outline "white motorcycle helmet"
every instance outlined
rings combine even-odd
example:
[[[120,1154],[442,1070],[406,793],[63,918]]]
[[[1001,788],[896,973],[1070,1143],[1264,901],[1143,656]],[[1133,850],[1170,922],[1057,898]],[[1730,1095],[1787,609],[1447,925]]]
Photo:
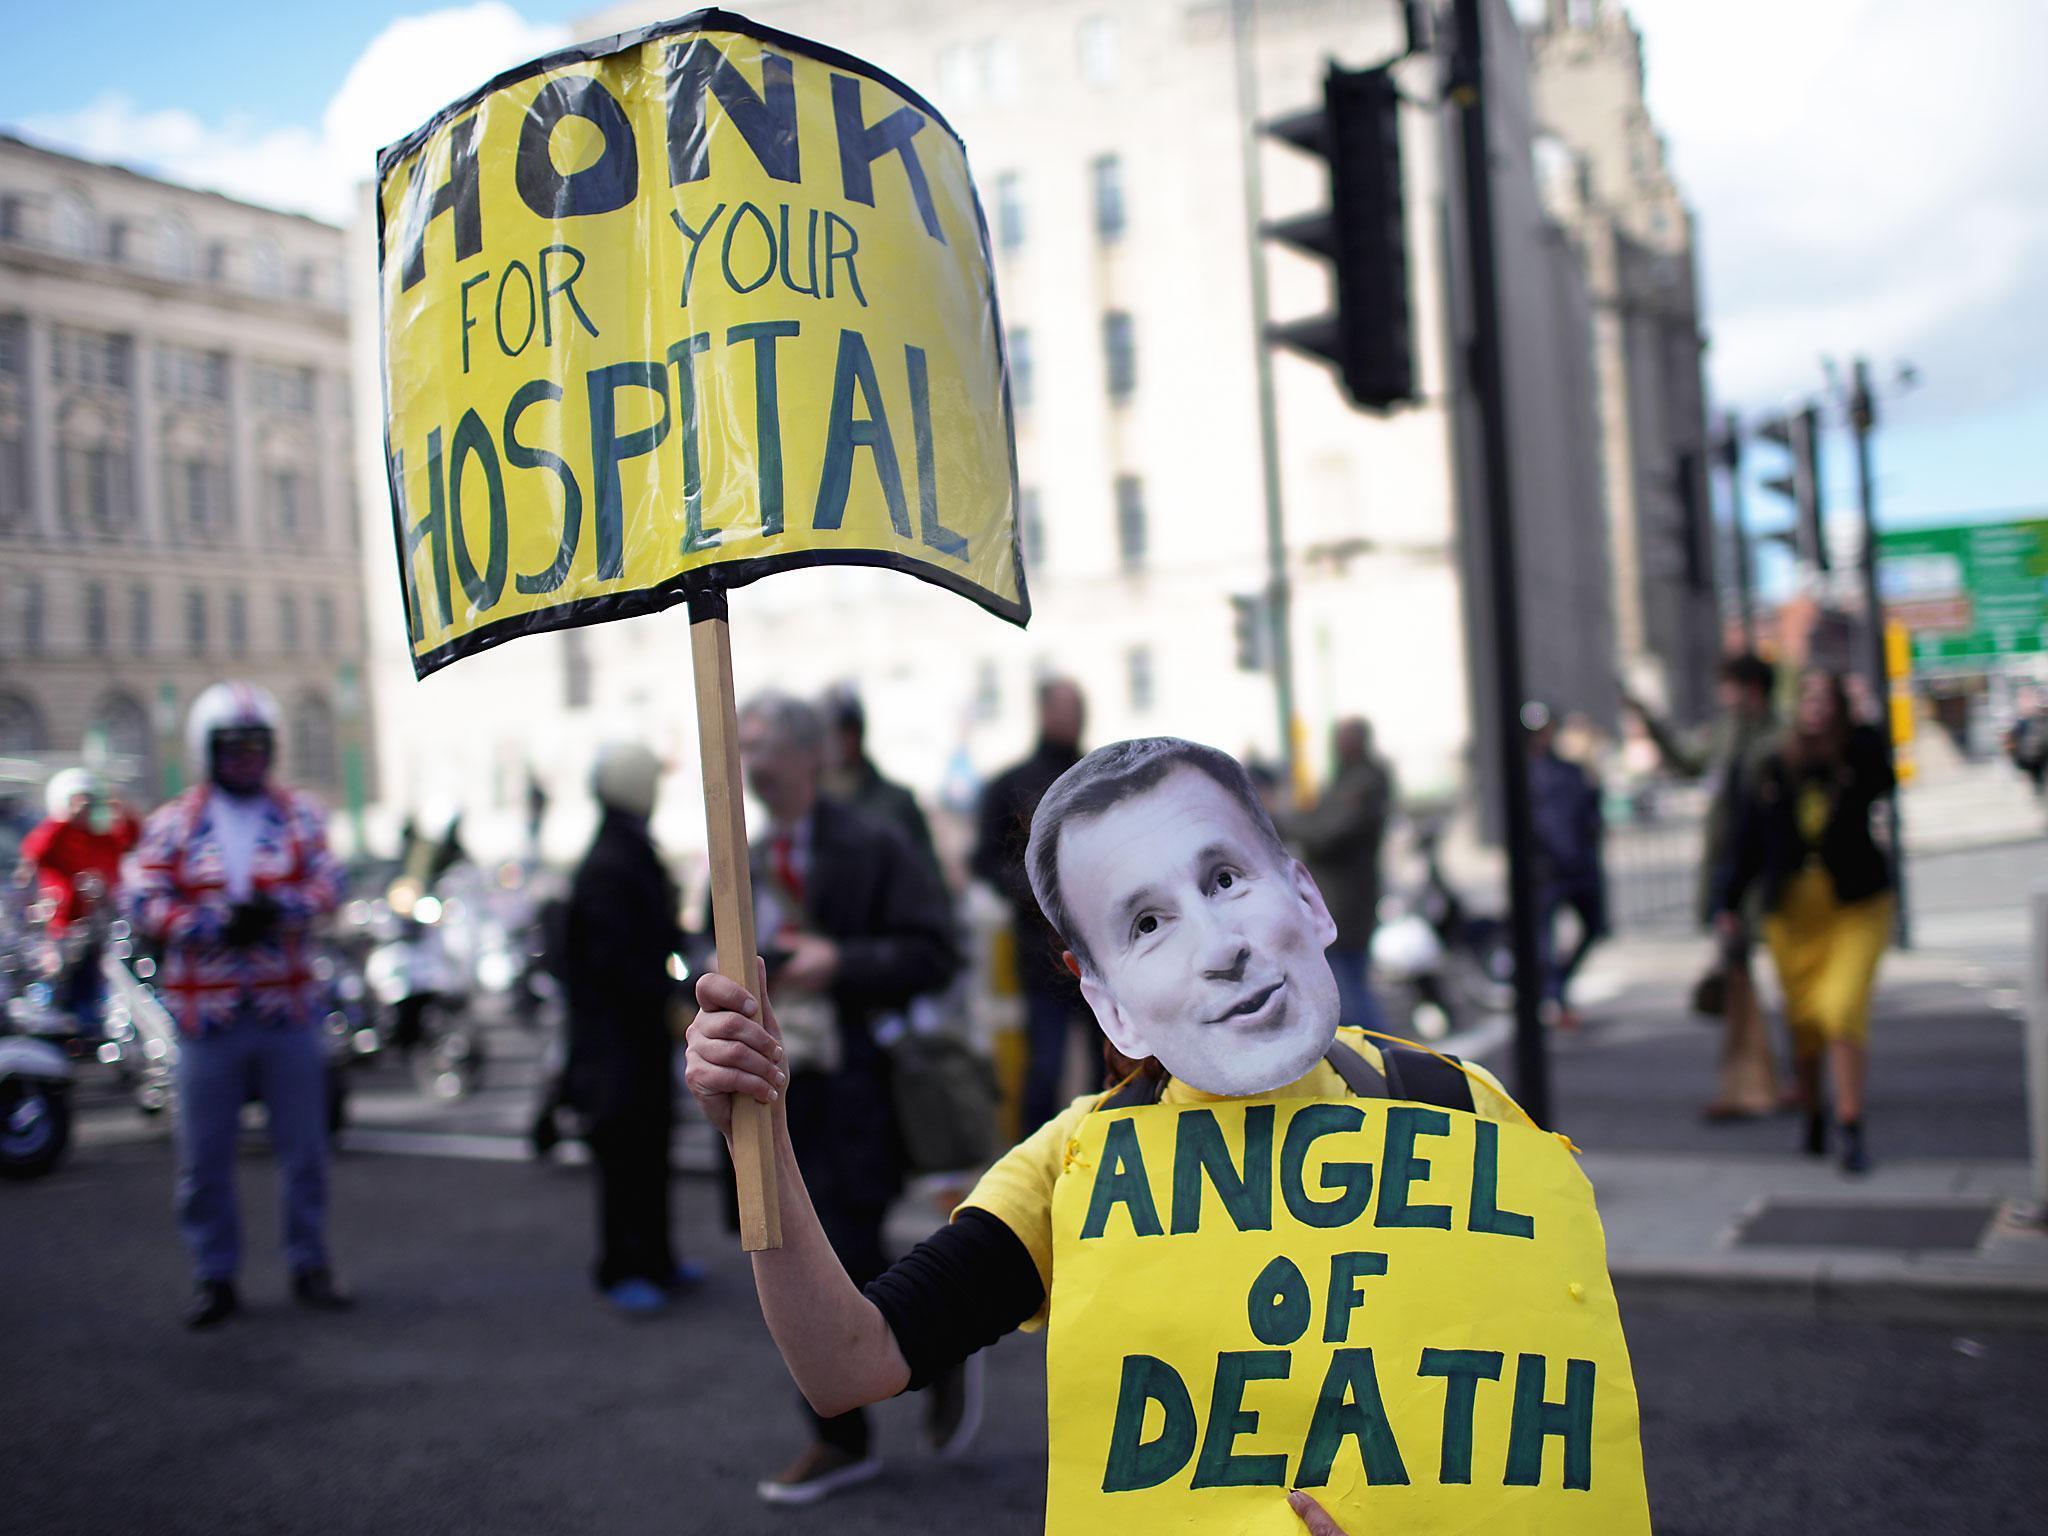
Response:
[[[187,719],[185,743],[191,772],[202,780],[212,778],[214,737],[223,732],[261,729],[269,732],[274,741],[281,729],[281,711],[269,691],[246,682],[226,681],[207,687],[194,701]]]
[[[73,800],[78,796],[83,795],[96,799],[104,796],[104,787],[91,769],[76,767],[62,770],[52,775],[45,788],[45,802],[48,815],[54,820],[62,821],[70,818]]]

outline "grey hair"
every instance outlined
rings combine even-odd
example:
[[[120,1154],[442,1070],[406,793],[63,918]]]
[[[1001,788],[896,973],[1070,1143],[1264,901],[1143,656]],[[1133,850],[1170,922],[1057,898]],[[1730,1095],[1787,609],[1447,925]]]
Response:
[[[1154,737],[1115,742],[1090,752],[1055,781],[1033,814],[1025,864],[1032,892],[1043,914],[1085,971],[1095,970],[1084,939],[1060,888],[1059,835],[1070,819],[1099,816],[1117,804],[1152,789],[1175,770],[1185,768],[1202,773],[1239,802],[1265,846],[1285,864],[1292,858],[1247,772],[1235,758],[1215,748],[1178,738]]]
[[[753,695],[739,711],[739,716],[763,718],[787,747],[806,754],[821,755],[824,747],[825,732],[822,714],[810,702],[772,689]]]

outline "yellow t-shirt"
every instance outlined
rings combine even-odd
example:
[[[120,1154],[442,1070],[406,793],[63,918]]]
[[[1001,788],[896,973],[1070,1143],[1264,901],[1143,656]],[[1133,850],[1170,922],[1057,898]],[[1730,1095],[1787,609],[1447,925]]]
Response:
[[[975,1207],[996,1217],[1020,1239],[1036,1264],[1046,1296],[1038,1312],[1022,1326],[1030,1331],[1044,1327],[1052,1286],[1052,1203],[1054,1186],[1064,1167],[1076,1127],[1105,1095],[1093,1094],[1080,1097],[994,1163],[955,1212]],[[1468,1063],[1475,1112],[1485,1119],[1522,1122],[1527,1117],[1490,1072]],[[1350,1089],[1327,1060],[1319,1060],[1307,1074],[1267,1096],[1283,1098],[1340,1099],[1350,1097]],[[1168,1105],[1218,1102],[1222,1099],[1176,1079],[1169,1079],[1159,1101]],[[1359,1053],[1376,1069],[1384,1069],[1380,1050],[1359,1030],[1341,1029],[1337,1037]]]

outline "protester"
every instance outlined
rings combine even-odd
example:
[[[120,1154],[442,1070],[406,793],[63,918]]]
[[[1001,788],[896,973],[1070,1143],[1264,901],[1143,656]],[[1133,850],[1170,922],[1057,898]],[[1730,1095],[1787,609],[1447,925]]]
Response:
[[[215,1325],[236,1311],[241,1241],[234,1172],[242,1107],[251,1096],[261,1097],[280,1172],[284,1254],[296,1300],[329,1311],[351,1304],[333,1280],[326,1240],[328,1173],[327,1066],[307,931],[339,902],[343,871],[327,846],[325,812],[309,795],[271,782],[280,714],[266,690],[227,681],[208,688],[193,702],[186,741],[198,784],[151,814],[126,865],[125,899],[137,929],[160,950],[155,984],[182,1031],[177,1079],[178,1215],[196,1277],[185,1321],[195,1329]]]
[[[87,769],[71,768],[54,774],[45,789],[48,816],[24,838],[19,855],[32,871],[42,898],[51,904],[46,931],[59,938],[100,903],[116,900],[121,860],[136,845],[139,824],[120,802],[108,796],[95,776]],[[86,1032],[99,1033],[102,997],[101,960],[96,947],[68,967],[63,1006]]]
[[[769,830],[751,850],[759,941],[775,1006],[790,1022],[774,1068],[778,1088],[787,1085],[787,1140],[820,1233],[847,1274],[863,1284],[884,1270],[883,1222],[904,1178],[886,1055],[872,1032],[876,1019],[946,985],[960,965],[948,903],[926,858],[895,828],[821,795],[825,732],[817,710],[789,696],[763,693],[740,710],[737,737],[747,786],[769,815]],[[849,1404],[850,1411],[822,1414],[808,1409],[813,1443],[756,1490],[769,1503],[809,1503],[877,1474],[866,1414]],[[958,1450],[972,1433],[980,1409],[962,1376],[926,1400],[926,1433],[940,1451]]]
[[[833,799],[895,828],[924,857],[943,884],[941,868],[928,822],[913,791],[884,777],[867,753],[865,737],[865,712],[857,693],[848,685],[831,689],[823,703],[827,722],[825,788]]]
[[[1684,776],[1707,779],[1712,792],[1705,819],[1698,884],[1698,914],[1702,927],[1714,927],[1717,877],[1728,859],[1737,814],[1777,736],[1771,701],[1776,675],[1771,665],[1751,652],[1725,657],[1718,674],[1719,717],[1705,729],[1684,737],[1635,697],[1624,699],[1643,724],[1668,769]],[[1702,1113],[1711,1122],[1767,1115],[1779,1107],[1779,1087],[1750,953],[1762,917],[1752,894],[1739,915],[1741,921],[1718,941],[1716,968],[1724,1025],[1716,1094]]]
[[[1225,754],[1181,740],[1123,741],[1090,754],[1052,786],[1035,815],[1027,862],[1036,899],[1068,946],[1063,958],[1118,1052],[1143,1065],[1140,1077],[1107,1094],[1083,1096],[1000,1160],[945,1227],[878,1278],[840,1267],[805,1189],[811,1169],[783,1143],[778,1160],[784,1246],[753,1256],[764,1316],[806,1396],[829,1412],[912,1388],[1014,1329],[1043,1327],[1066,1265],[1086,1263],[1076,1202],[1054,1193],[1068,1176],[1094,1181],[1093,1210],[1106,1178],[1073,1157],[1094,1111],[1142,1104],[1219,1106],[1246,1094],[1286,1102],[1373,1093],[1438,1102],[1494,1121],[1522,1117],[1488,1074],[1460,1072],[1421,1051],[1381,1051],[1359,1034],[1337,1038],[1338,988],[1325,957],[1336,927],[1308,869],[1290,858],[1244,771]],[[768,1001],[720,976],[698,981],[701,1011],[692,1029],[685,1080],[713,1123],[729,1134],[732,1094],[769,1102],[783,1081],[784,1026],[772,979]],[[1174,1321],[1173,1296],[1125,1289],[1104,1324],[1137,1350]],[[1317,1387],[1300,1379],[1261,1386],[1260,1413],[1312,1409]],[[1317,1531],[1337,1528],[1301,1494],[1288,1501]],[[1253,1230],[1253,1247],[1268,1254],[1273,1237]],[[1390,1081],[1420,1063],[1416,1078]]]
[[[674,1121],[674,1012],[680,1001],[669,958],[683,949],[676,891],[648,831],[661,773],[660,760],[644,745],[620,742],[600,748],[591,784],[602,814],[597,833],[573,879],[562,920],[562,965],[569,1043],[562,1075],[564,1097],[581,1117],[597,1171],[598,1254],[593,1275],[598,1288],[619,1311],[640,1317],[660,1312],[675,1292],[702,1277],[694,1267],[678,1265],[671,1237],[670,1150]]]
[[[1373,751],[1373,730],[1367,721],[1355,717],[1338,722],[1332,736],[1334,765],[1331,782],[1314,807],[1275,817],[1282,835],[1299,851],[1323,895],[1337,929],[1328,957],[1339,988],[1340,1026],[1384,1031],[1386,1025],[1371,988],[1368,961],[1382,887],[1381,855],[1385,829],[1396,795],[1390,766]]]
[[[1876,970],[1892,929],[1895,901],[1890,863],[1871,835],[1873,804],[1895,790],[1887,740],[1877,727],[1854,723],[1840,674],[1817,669],[1802,674],[1792,726],[1763,760],[1746,798],[1717,894],[1716,924],[1725,939],[1741,936],[1744,904],[1754,888],[1764,916],[1763,933],[1779,976],[1793,1042],[1797,1083],[1806,1116],[1805,1150],[1816,1157],[1827,1151],[1827,1107],[1821,1091],[1822,1057],[1827,1059],[1846,1172],[1861,1173],[1869,1167],[1864,1121],[1869,1012]]]
[[[1529,790],[1537,853],[1539,934],[1544,970],[1544,994],[1559,1029],[1577,1029],[1580,1020],[1567,1001],[1570,981],[1595,944],[1608,933],[1603,848],[1604,827],[1598,785],[1583,767],[1558,755],[1555,749],[1556,724],[1545,704],[1530,703],[1521,711],[1528,757]],[[1557,951],[1556,920],[1567,910],[1574,915],[1577,931],[1571,951],[1560,959]]]
[[[2006,736],[2006,750],[2013,763],[2028,779],[2037,797],[2048,793],[2048,689],[2034,688],[2023,691],[2018,700],[2015,716]]]
[[[1077,685],[1063,678],[1045,680],[1038,689],[1038,743],[1030,756],[989,782],[980,803],[977,837],[970,861],[972,872],[1006,898],[1012,910],[1017,978],[1025,1006],[1027,1060],[1020,1106],[1020,1127],[1026,1134],[1046,1122],[1058,1107],[1069,1039],[1078,1030],[1097,1040],[1072,979],[1059,964],[1060,944],[1032,894],[1024,857],[1032,816],[1050,786],[1079,760],[1086,704]]]

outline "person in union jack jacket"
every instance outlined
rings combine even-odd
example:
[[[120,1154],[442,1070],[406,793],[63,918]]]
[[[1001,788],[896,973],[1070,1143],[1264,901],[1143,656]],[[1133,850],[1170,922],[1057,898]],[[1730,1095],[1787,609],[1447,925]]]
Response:
[[[192,705],[186,743],[199,783],[152,813],[127,864],[124,895],[133,923],[159,950],[156,984],[182,1035],[178,1073],[178,1221],[193,1262],[195,1287],[184,1320],[194,1328],[212,1327],[236,1311],[240,1237],[234,1170],[241,1108],[252,1097],[262,1098],[280,1173],[284,1249],[294,1296],[303,1305],[331,1311],[350,1304],[333,1280],[325,1239],[328,1182],[326,1070],[307,930],[339,902],[342,869],[327,845],[324,810],[311,796],[273,782],[279,710],[268,692],[244,682],[224,682],[206,689]]]

